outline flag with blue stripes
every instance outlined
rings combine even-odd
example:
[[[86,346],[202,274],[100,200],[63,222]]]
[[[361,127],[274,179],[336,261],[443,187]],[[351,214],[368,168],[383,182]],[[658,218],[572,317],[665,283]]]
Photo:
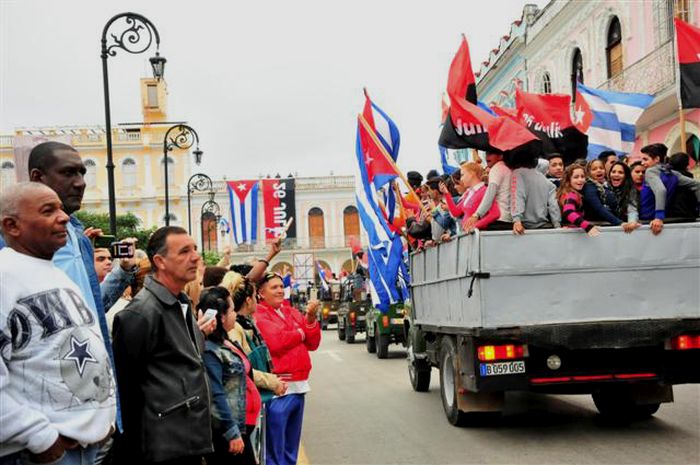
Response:
[[[619,155],[629,154],[633,149],[636,136],[635,124],[644,111],[652,102],[654,97],[648,94],[628,93],[599,90],[588,87],[579,83],[578,88],[579,95],[583,97],[590,108],[592,115],[592,120],[587,133],[588,137],[588,152],[587,156],[588,160],[596,158],[602,151],[609,150],[615,151]],[[576,114],[574,119],[579,118]]]
[[[397,126],[389,116],[378,106],[371,100],[365,88],[365,105],[363,111],[363,116],[378,137],[384,147],[394,161],[397,161],[399,152],[400,142],[400,133]]]
[[[228,220],[224,217],[222,216],[219,221],[219,226],[222,233],[226,233],[226,234],[230,233],[230,224]]]
[[[368,267],[370,279],[370,290],[374,306],[383,312],[387,312],[391,304],[400,301],[403,296],[397,285],[403,252],[403,244],[399,235],[392,232],[387,223],[376,200],[377,193],[373,184],[370,180],[367,172],[360,134],[359,121],[356,142],[356,202],[361,222],[368,236],[369,244],[367,249]]]
[[[258,219],[258,200],[259,184],[257,180],[240,180],[236,181],[227,181],[231,212],[233,238],[236,244],[251,244],[255,243],[257,239]]]
[[[319,279],[322,287],[325,291],[329,291],[329,286],[327,280],[326,274],[324,269],[321,265],[319,261],[316,261],[317,270],[319,275]]]

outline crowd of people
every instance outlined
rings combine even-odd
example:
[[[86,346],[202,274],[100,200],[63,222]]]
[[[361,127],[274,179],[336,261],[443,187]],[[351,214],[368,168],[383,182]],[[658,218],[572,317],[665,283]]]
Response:
[[[217,266],[204,267],[194,240],[182,227],[166,226],[153,232],[143,252],[133,237],[123,240],[135,251],[132,257],[122,258],[115,264],[109,249],[94,248],[92,240],[103,232],[83,226],[73,214],[80,208],[85,187],[85,167],[76,149],[63,143],[46,142],[31,150],[28,165],[30,181],[8,187],[0,197],[0,464],[50,463],[55,464],[131,463],[188,464],[257,464],[264,453],[266,464],[295,464],[298,454],[306,393],[310,391],[311,352],[320,345],[321,331],[317,319],[318,301],[309,301],[303,314],[286,301],[282,276],[267,271],[271,260],[281,251],[279,241],[270,245],[267,257],[248,264],[230,264],[230,250]]]
[[[406,234],[414,250],[449,240],[460,232],[470,232],[476,229],[510,229],[518,236],[530,229],[551,228],[579,228],[592,237],[598,236],[604,226],[619,226],[630,234],[647,221],[653,234],[660,235],[666,220],[685,221],[697,219],[700,200],[700,184],[688,170],[690,158],[686,153],[677,153],[667,158],[668,148],[659,142],[642,147],[640,159],[634,160],[611,151],[602,152],[595,160],[576,160],[566,166],[564,157],[556,152],[525,165],[511,166],[502,154],[487,153],[485,169],[480,159],[463,162],[453,174],[440,176],[435,170],[430,171],[424,184],[422,174],[414,171],[407,173],[408,182],[420,197],[422,205],[415,210],[407,209],[406,225],[398,225]]]

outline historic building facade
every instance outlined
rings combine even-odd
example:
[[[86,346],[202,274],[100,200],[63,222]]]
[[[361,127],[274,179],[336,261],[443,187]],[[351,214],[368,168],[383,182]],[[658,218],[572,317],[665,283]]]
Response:
[[[513,107],[516,86],[533,93],[572,93],[576,81],[597,88],[616,91],[647,93],[655,96],[654,101],[637,122],[637,139],[632,155],[637,155],[641,147],[649,143],[661,142],[666,144],[672,153],[681,148],[676,75],[676,62],[673,38],[673,16],[678,15],[683,19],[697,25],[700,20],[700,2],[688,0],[651,0],[640,2],[620,0],[605,0],[586,2],[570,0],[553,0],[540,10],[534,5],[525,5],[521,19],[513,23],[510,30],[476,71],[478,96],[482,101],[508,107]],[[697,154],[700,149],[700,109],[685,111],[687,150]]]

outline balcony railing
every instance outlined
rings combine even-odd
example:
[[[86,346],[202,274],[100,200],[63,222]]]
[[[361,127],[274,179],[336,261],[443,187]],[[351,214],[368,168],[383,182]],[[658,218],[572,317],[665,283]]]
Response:
[[[602,90],[651,94],[656,95],[675,83],[675,70],[676,66],[672,41],[668,41],[641,59],[626,68],[620,73],[597,87]]]

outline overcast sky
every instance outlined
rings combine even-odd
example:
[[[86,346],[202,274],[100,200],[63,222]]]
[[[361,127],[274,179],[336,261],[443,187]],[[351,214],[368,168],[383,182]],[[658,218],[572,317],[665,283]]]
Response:
[[[356,115],[363,105],[362,87],[366,85],[374,101],[392,117],[402,133],[399,163],[403,171],[439,168],[437,144],[441,94],[445,87],[449,64],[458,47],[462,31],[467,35],[475,68],[509,31],[511,22],[520,18],[525,2],[546,6],[547,0],[474,0],[417,2],[373,0],[215,1],[106,1],[0,0],[0,132],[7,133],[24,126],[105,125],[99,39],[104,25],[111,16],[128,10],[143,14],[155,24],[161,34],[161,54],[167,58],[166,76],[169,92],[169,120],[187,120],[199,133],[204,156],[201,170],[219,180],[224,173],[230,180],[267,174],[298,172],[300,176],[353,173]],[[113,123],[141,121],[138,78],[150,75],[149,52],[133,56],[122,52],[109,61]]]

